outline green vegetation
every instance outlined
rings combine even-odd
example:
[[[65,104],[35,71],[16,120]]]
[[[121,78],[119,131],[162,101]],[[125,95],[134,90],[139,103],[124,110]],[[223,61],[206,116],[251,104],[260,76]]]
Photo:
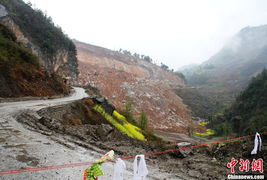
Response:
[[[129,123],[124,116],[120,114],[116,111],[113,112],[113,117],[105,112],[105,111],[100,105],[96,105],[94,108],[94,110],[96,110],[98,112],[115,127],[120,131],[126,133],[129,137],[137,139],[142,141],[146,141],[145,137],[144,136],[141,132],[141,129]]]
[[[205,126],[209,123],[205,121],[203,121],[199,123],[200,124],[198,125]]]
[[[8,63],[21,63],[26,64],[24,63],[29,63],[33,65],[39,65],[39,62],[37,56],[36,56],[31,53],[25,48],[21,46],[16,42],[16,38],[14,34],[6,27],[4,25],[0,24],[0,61]]]
[[[187,78],[188,83],[192,85],[200,85],[207,84],[209,79],[211,78],[211,74],[212,70],[208,69],[200,69],[199,71],[195,72],[192,76],[188,77]]]
[[[265,68],[258,76],[253,78],[247,88],[242,92],[240,94],[230,108],[229,108],[221,115],[210,119],[210,124],[209,126],[215,129],[217,135],[228,135],[234,133],[240,135],[249,134],[253,134],[256,132],[262,132],[267,130],[267,72]]]
[[[161,144],[163,141],[164,140],[156,135],[155,134],[152,130],[146,129],[148,130],[142,131],[142,132],[145,137],[149,143],[154,144]]]
[[[48,96],[55,95],[63,93],[68,94],[68,89],[64,83],[63,83],[62,79],[55,75],[48,76],[45,71],[41,69],[39,65],[39,61],[38,57],[34,55],[27,49],[22,46],[18,43],[16,41],[15,35],[5,26],[0,23],[0,85],[0,97],[8,97],[31,96]]]
[[[204,137],[208,137],[214,135],[215,134],[214,130],[210,129],[206,129],[206,132],[196,132],[192,135],[195,136]],[[198,124],[201,126],[205,126],[209,123],[207,122],[203,121]]]
[[[52,21],[51,17],[49,17],[45,14],[39,9],[32,10],[31,4],[27,4],[20,0],[0,0],[0,4],[4,5],[7,9],[11,17],[20,28],[27,37],[30,37],[33,43],[39,46],[43,54],[48,57],[52,57],[56,54],[57,50],[64,49],[75,55],[76,55],[76,49],[74,44],[62,31],[60,27],[56,27]]]
[[[121,115],[118,111],[114,110],[113,112],[113,116],[118,120],[120,120],[118,121],[122,124],[127,121],[125,117],[126,116]]]
[[[127,50],[119,49],[119,51],[118,52],[127,56],[132,57],[137,59],[141,59],[151,63],[153,60],[153,59],[148,56],[144,55],[141,55],[137,53],[131,53],[131,52]]]
[[[147,117],[145,113],[143,111],[140,115],[140,120],[138,123],[138,125],[134,125],[128,121],[128,120],[125,116],[121,114],[116,110],[114,110],[112,116],[106,113],[104,109],[100,106],[102,105],[95,105],[93,109],[100,113],[104,118],[120,131],[127,134],[129,137],[143,141],[146,141],[153,144],[159,144],[163,142],[163,141],[160,137],[156,136],[152,130],[148,129],[147,122]]]
[[[212,78],[212,74],[215,70],[215,66],[211,64],[204,64],[206,65],[202,65],[195,67],[191,68],[193,69],[188,69],[182,70],[183,74],[181,75],[186,79],[187,83],[188,83],[195,86],[200,85],[205,85],[209,84],[209,80]],[[182,72],[178,72],[176,73],[181,73]],[[176,74],[178,75],[180,74]]]
[[[229,122],[225,122],[223,123],[222,123],[218,125],[215,127],[215,131],[217,135],[221,135],[225,137],[229,137],[232,133],[232,128],[230,123]]]
[[[251,78],[263,70],[263,68],[267,68],[267,47],[266,34],[267,26],[265,25],[255,27],[248,27],[242,30],[234,36],[230,44],[226,44],[221,50],[199,66],[188,66],[188,68],[185,67],[182,71],[186,77],[187,83],[194,86],[198,88],[202,95],[209,97],[217,101],[223,105],[227,106],[231,105],[242,90],[242,89],[246,88],[249,83]],[[236,39],[239,39],[239,46],[234,50],[231,48],[235,46]]]
[[[132,124],[136,125],[137,127],[138,123],[135,119],[133,115],[133,102],[132,100],[128,100],[125,105],[123,109],[121,110],[121,114]]]
[[[220,111],[224,108],[218,101],[208,97],[201,94],[198,89],[192,88],[179,88],[181,89],[176,89],[176,94],[180,97],[182,98],[184,103],[189,106],[192,111],[192,115],[206,119],[208,119],[211,114],[214,114],[219,112]]]
[[[166,71],[169,71],[169,67],[163,63],[162,62],[160,68]]]
[[[12,32],[5,26],[1,24],[0,25],[0,37],[3,38],[7,39],[14,42],[16,41],[16,36],[12,33],[14,32]]]
[[[203,133],[199,132],[195,132],[193,135],[193,136],[206,137],[213,135],[214,135],[214,130],[210,129],[206,129],[206,132]]]
[[[142,111],[140,116],[139,123],[139,127],[143,130],[147,130],[148,126],[148,120],[147,116],[144,111]]]

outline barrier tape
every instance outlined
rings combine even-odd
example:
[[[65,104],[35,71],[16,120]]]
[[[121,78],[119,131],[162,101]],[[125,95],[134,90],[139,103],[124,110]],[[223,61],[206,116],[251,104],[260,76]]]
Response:
[[[14,174],[17,173],[29,172],[42,171],[47,170],[60,169],[73,167],[84,166],[89,165],[95,163],[93,162],[84,162],[82,163],[76,163],[59,165],[49,166],[45,166],[33,168],[15,169],[14,170],[0,171],[0,175]],[[151,156],[164,154],[172,152],[190,149],[207,146],[210,145],[222,143],[227,142],[234,141],[246,138],[253,136],[256,136],[254,135],[246,135],[248,136],[244,136],[236,138],[223,140],[209,143],[203,144],[187,147],[176,149],[167,150],[159,152],[155,152],[147,154],[145,154],[146,157]],[[134,156],[129,156],[128,157],[124,157],[120,158],[123,160],[132,159],[136,157]],[[263,132],[258,134],[261,134],[259,135],[267,134],[267,132]],[[115,161],[118,159],[114,159],[112,160],[108,160],[111,161]]]

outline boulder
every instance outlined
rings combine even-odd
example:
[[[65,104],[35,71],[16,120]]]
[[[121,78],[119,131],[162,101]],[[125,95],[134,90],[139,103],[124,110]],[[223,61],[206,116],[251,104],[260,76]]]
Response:
[[[186,157],[193,154],[193,153],[192,149],[186,149],[178,151],[181,153],[182,157]],[[191,143],[187,142],[181,142],[177,144],[177,146],[179,149],[184,148],[190,147],[191,145]]]

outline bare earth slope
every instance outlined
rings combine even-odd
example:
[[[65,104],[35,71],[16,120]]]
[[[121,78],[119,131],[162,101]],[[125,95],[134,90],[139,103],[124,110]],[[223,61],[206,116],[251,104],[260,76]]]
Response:
[[[103,48],[79,42],[75,42],[77,48],[78,54],[79,69],[81,73],[80,80],[81,84],[85,85],[89,83],[100,90],[100,94],[108,98],[111,103],[120,110],[128,100],[133,100],[136,114],[140,113],[143,109],[146,112],[149,118],[149,125],[154,129],[186,133],[186,130],[191,118],[189,111],[183,103],[181,98],[174,93],[173,89],[185,86],[183,80],[171,73],[163,70],[155,65],[142,60],[137,59]]]

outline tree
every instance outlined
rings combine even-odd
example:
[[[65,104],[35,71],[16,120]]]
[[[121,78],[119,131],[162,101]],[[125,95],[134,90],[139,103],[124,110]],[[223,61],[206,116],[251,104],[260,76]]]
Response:
[[[224,137],[227,137],[231,135],[232,131],[231,124],[229,122],[225,122],[223,125],[223,133]]]
[[[162,63],[161,62],[161,67],[160,65],[161,69],[168,71],[169,69],[170,68],[166,65]]]
[[[132,104],[133,106],[133,102],[132,100],[128,100],[121,112],[122,115],[125,116],[125,117],[128,121],[129,122],[132,124],[137,125],[137,123],[135,119],[134,120],[133,112],[133,108]]]
[[[140,55],[136,53],[135,53],[132,55],[136,58],[140,59]]]
[[[148,62],[151,62],[153,60],[148,56],[144,56],[144,58],[143,59]]]
[[[140,116],[139,123],[139,127],[143,130],[147,130],[148,124],[148,119],[146,113],[143,111],[142,111]]]
[[[123,54],[130,56],[132,56],[131,52],[126,50],[123,50]]]

